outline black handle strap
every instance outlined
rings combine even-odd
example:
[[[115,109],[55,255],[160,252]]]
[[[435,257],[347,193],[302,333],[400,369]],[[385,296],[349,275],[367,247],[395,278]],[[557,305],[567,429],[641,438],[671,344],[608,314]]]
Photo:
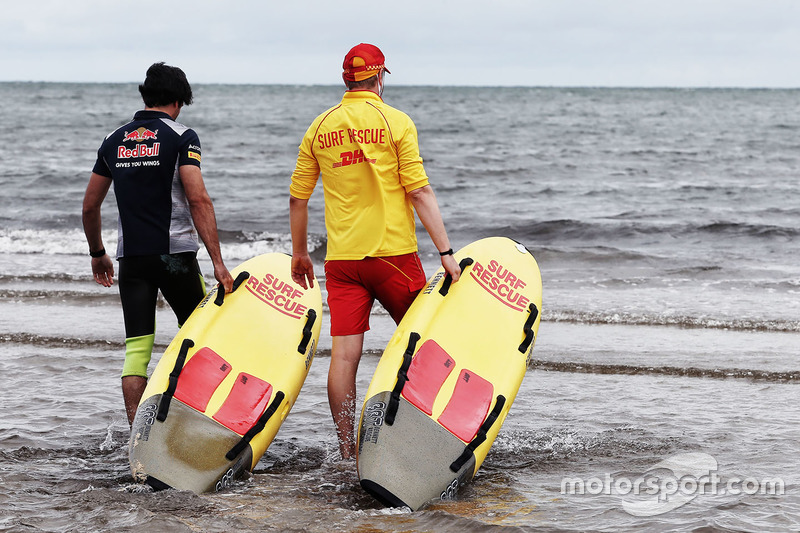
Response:
[[[454,472],[458,472],[474,453],[474,450],[484,442],[488,431],[497,419],[503,408],[506,401],[504,395],[498,395],[496,399],[495,406],[484,421],[474,439],[467,445],[462,453],[450,466],[450,470]]]
[[[278,391],[270,404],[261,415],[258,420],[245,434],[235,446],[228,451],[225,457],[230,461],[234,460],[249,444],[254,437],[263,430],[269,420],[277,410],[286,395],[282,391]]]
[[[449,291],[450,287],[452,283],[452,276],[448,273],[445,277],[442,286],[439,291],[442,296],[446,296]],[[459,266],[462,272],[469,265],[473,264],[474,260],[470,257],[466,257],[459,262]]]
[[[301,354],[305,354],[308,347],[309,342],[312,336],[312,328],[315,322],[317,317],[317,312],[313,309],[309,309],[307,315],[307,320],[302,332],[302,340],[298,346],[297,351]]]
[[[385,423],[390,426],[393,425],[399,405],[400,395],[405,384],[408,380],[407,372],[410,366],[415,349],[417,343],[421,337],[417,332],[411,332],[409,336],[409,341],[406,350],[403,355],[403,362],[398,370],[397,381],[390,397],[384,419]]]
[[[169,376],[169,382],[167,390],[162,395],[159,404],[156,419],[160,422],[164,422],[167,417],[171,400],[176,389],[179,376],[183,368],[186,358],[189,349],[194,346],[194,342],[187,338],[182,343],[172,371]]]
[[[525,338],[518,349],[524,355],[534,340],[534,333],[532,328],[535,321],[538,316],[538,307],[532,303],[529,306],[529,315],[523,327]]]
[[[237,277],[234,281],[232,287],[232,292],[236,291],[243,282],[250,278],[250,274],[246,271],[241,271]],[[224,302],[225,291],[221,284],[218,284],[217,294],[216,298],[214,302],[217,306],[222,306]]]

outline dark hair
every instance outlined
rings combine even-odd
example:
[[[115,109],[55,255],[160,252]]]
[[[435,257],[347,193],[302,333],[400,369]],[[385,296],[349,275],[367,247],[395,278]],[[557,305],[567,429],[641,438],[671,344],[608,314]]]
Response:
[[[180,68],[167,65],[163,62],[152,64],[147,71],[144,83],[139,85],[139,91],[147,107],[158,107],[168,105],[177,101],[180,105],[190,105],[193,100],[192,91],[185,74]]]
[[[344,80],[346,86],[348,90],[369,89],[377,85],[378,75],[359,81],[352,81]]]

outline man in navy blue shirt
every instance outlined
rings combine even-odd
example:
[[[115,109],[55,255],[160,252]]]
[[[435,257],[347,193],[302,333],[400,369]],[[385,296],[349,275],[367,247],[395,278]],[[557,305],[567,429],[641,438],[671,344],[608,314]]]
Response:
[[[159,289],[175,313],[181,326],[206,293],[196,256],[199,234],[213,263],[215,276],[227,293],[231,291],[233,280],[222,259],[213,205],[204,184],[200,167],[201,153],[199,138],[193,130],[176,122],[182,106],[192,104],[192,92],[183,70],[157,62],[148,69],[144,83],[138,86],[146,108],[136,113],[132,121],[109,134],[102,143],[85,194],[83,206],[83,224],[90,250],[92,269],[95,281],[107,288],[113,284],[114,266],[104,247],[101,234],[101,206],[113,181],[119,214],[117,256],[119,263],[119,288],[125,325],[126,351],[122,375],[122,389],[128,420],[132,422],[147,382],[147,372],[155,337],[155,310]]]

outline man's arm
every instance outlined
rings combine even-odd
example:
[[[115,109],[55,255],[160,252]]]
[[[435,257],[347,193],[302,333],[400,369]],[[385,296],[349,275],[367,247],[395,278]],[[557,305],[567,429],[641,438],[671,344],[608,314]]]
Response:
[[[445,228],[434,192],[429,184],[411,191],[408,195],[423,225],[427,231],[437,249],[441,252],[448,251],[451,247]],[[442,265],[447,273],[451,275],[454,282],[459,279],[461,270],[452,255],[445,255],[440,257]]]
[[[308,216],[308,199],[301,199],[294,196],[290,196],[290,227],[293,251],[292,256],[291,271],[292,279],[305,289],[314,286],[314,279],[313,264],[308,251],[307,238]]]
[[[233,280],[223,261],[219,242],[218,231],[213,204],[205,187],[200,167],[192,165],[181,165],[179,169],[180,178],[183,185],[190,208],[191,215],[198,233],[208,252],[213,264],[215,277],[222,285],[227,293],[232,291]]]
[[[85,194],[83,203],[82,218],[84,230],[89,246],[90,252],[95,253],[105,249],[102,239],[102,228],[101,207],[111,184],[111,179],[92,172]],[[97,283],[107,287],[113,285],[114,268],[112,259],[106,253],[99,257],[92,257],[91,264],[94,278]]]

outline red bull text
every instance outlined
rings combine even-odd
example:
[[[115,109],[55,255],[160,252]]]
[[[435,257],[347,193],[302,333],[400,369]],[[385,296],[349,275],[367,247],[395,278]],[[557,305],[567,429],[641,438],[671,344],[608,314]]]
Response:
[[[138,145],[133,149],[129,149],[124,146],[119,146],[118,149],[117,158],[124,159],[146,157],[156,157],[159,155],[160,143],[156,142],[150,147],[144,144]]]

